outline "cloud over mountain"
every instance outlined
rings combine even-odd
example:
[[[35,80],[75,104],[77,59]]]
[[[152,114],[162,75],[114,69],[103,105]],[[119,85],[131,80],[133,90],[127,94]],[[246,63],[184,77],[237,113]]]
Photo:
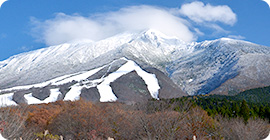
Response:
[[[226,24],[233,25],[236,21],[236,16],[228,6],[217,6],[205,5],[201,2],[193,2],[188,4],[184,4],[181,8],[164,8],[160,7],[143,5],[139,6],[134,6],[122,8],[120,10],[111,12],[97,14],[86,17],[77,14],[69,15],[62,13],[56,14],[55,18],[42,21],[37,20],[36,18],[32,18],[31,22],[33,26],[33,33],[38,33],[35,37],[49,45],[55,45],[71,41],[73,40],[88,39],[95,41],[101,40],[119,33],[126,32],[141,32],[142,30],[155,29],[160,31],[170,36],[175,36],[184,41],[189,42],[197,40],[197,35],[204,35],[197,27],[194,27],[188,18],[202,24],[205,22],[214,22],[218,21]],[[196,8],[197,10],[190,12]],[[217,14],[210,14],[214,12]]]

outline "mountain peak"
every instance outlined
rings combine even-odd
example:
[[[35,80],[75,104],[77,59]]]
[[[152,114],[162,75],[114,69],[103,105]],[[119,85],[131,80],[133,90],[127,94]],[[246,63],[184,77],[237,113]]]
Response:
[[[221,39],[219,40],[228,41],[235,40],[230,38],[225,37],[221,37],[223,38],[219,38]]]
[[[147,30],[146,30],[142,32],[142,36],[146,37],[153,40],[160,39],[175,39],[179,40],[178,38],[173,36],[169,36],[155,29],[149,29]]]
[[[199,43],[186,43],[176,37],[171,37],[155,29],[149,29],[138,33],[122,33],[99,41],[93,42],[88,40],[80,42],[63,44],[42,49],[14,56],[6,60],[0,62],[0,89],[11,88],[16,86],[31,85],[44,82],[58,77],[95,69],[107,65],[113,61],[123,57],[125,57],[144,69],[150,67],[157,69],[165,74],[187,93],[191,95],[196,94],[205,94],[210,93],[220,87],[220,92],[235,91],[248,88],[245,84],[241,84],[241,80],[248,81],[257,81],[257,87],[263,84],[270,85],[269,76],[270,59],[269,55],[270,51],[270,47],[264,47],[243,41],[226,38],[217,39],[212,41],[206,41]],[[245,71],[251,71],[248,73]]]

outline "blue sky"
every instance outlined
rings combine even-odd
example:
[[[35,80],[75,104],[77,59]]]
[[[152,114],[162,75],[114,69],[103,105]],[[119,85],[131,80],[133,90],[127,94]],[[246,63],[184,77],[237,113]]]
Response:
[[[240,0],[203,0],[199,1],[189,0],[99,0],[9,0],[3,4],[0,10],[0,60],[4,60],[13,55],[61,43],[74,39],[86,38],[94,40],[99,40],[117,33],[131,30],[132,31],[144,28],[153,27],[172,34],[186,41],[197,41],[210,40],[222,37],[230,37],[245,40],[270,47],[270,8],[266,3],[260,0],[250,0],[246,1]],[[72,24],[66,25],[67,21]],[[172,33],[175,30],[180,32]],[[137,25],[132,25],[134,21]],[[155,15],[156,12],[161,15]],[[168,27],[164,28],[168,23]]]

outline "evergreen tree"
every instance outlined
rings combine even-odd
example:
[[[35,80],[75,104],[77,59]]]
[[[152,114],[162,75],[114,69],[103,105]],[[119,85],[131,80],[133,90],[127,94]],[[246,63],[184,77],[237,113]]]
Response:
[[[265,117],[266,111],[265,113],[265,108],[262,106],[260,106],[259,112],[259,116],[264,119]]]
[[[244,118],[244,122],[247,123],[248,120],[250,116],[250,113],[249,115],[250,111],[246,101],[244,100],[243,99],[240,109],[240,116]]]
[[[238,116],[240,111],[240,107],[239,107],[238,103],[233,103],[232,105],[232,109],[233,117],[237,117]]]

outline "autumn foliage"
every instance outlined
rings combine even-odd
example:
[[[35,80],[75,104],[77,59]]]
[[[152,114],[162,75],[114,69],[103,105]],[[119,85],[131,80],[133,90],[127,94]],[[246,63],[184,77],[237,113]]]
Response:
[[[108,137],[116,139],[166,139],[170,140],[178,139],[191,140],[195,135],[197,139],[210,139],[239,138],[247,133],[253,138],[257,137],[261,138],[267,135],[270,129],[267,121],[256,119],[250,119],[246,125],[244,121],[234,120],[231,121],[221,117],[217,118],[209,117],[206,111],[188,101],[183,102],[180,104],[169,103],[165,101],[148,101],[150,102],[131,105],[127,105],[120,103],[94,103],[82,100],[72,102],[70,101],[56,101],[58,102],[48,104],[32,105],[23,108],[21,107],[11,107],[1,108],[2,114],[0,114],[1,120],[0,126],[3,131],[4,136],[12,139],[21,137],[24,139],[39,139],[45,130],[48,130],[51,136],[58,138],[62,137],[65,139],[80,139],[99,140],[108,139]],[[18,132],[14,134],[7,133],[8,128],[4,126],[16,121],[13,120],[20,120],[13,126],[21,127],[18,129],[12,128]],[[9,117],[4,117],[6,112],[9,112]],[[253,129],[249,131],[247,125]],[[234,131],[233,136],[229,133]],[[262,131],[255,131],[255,129],[259,129]],[[248,131],[245,133],[240,131]]]

